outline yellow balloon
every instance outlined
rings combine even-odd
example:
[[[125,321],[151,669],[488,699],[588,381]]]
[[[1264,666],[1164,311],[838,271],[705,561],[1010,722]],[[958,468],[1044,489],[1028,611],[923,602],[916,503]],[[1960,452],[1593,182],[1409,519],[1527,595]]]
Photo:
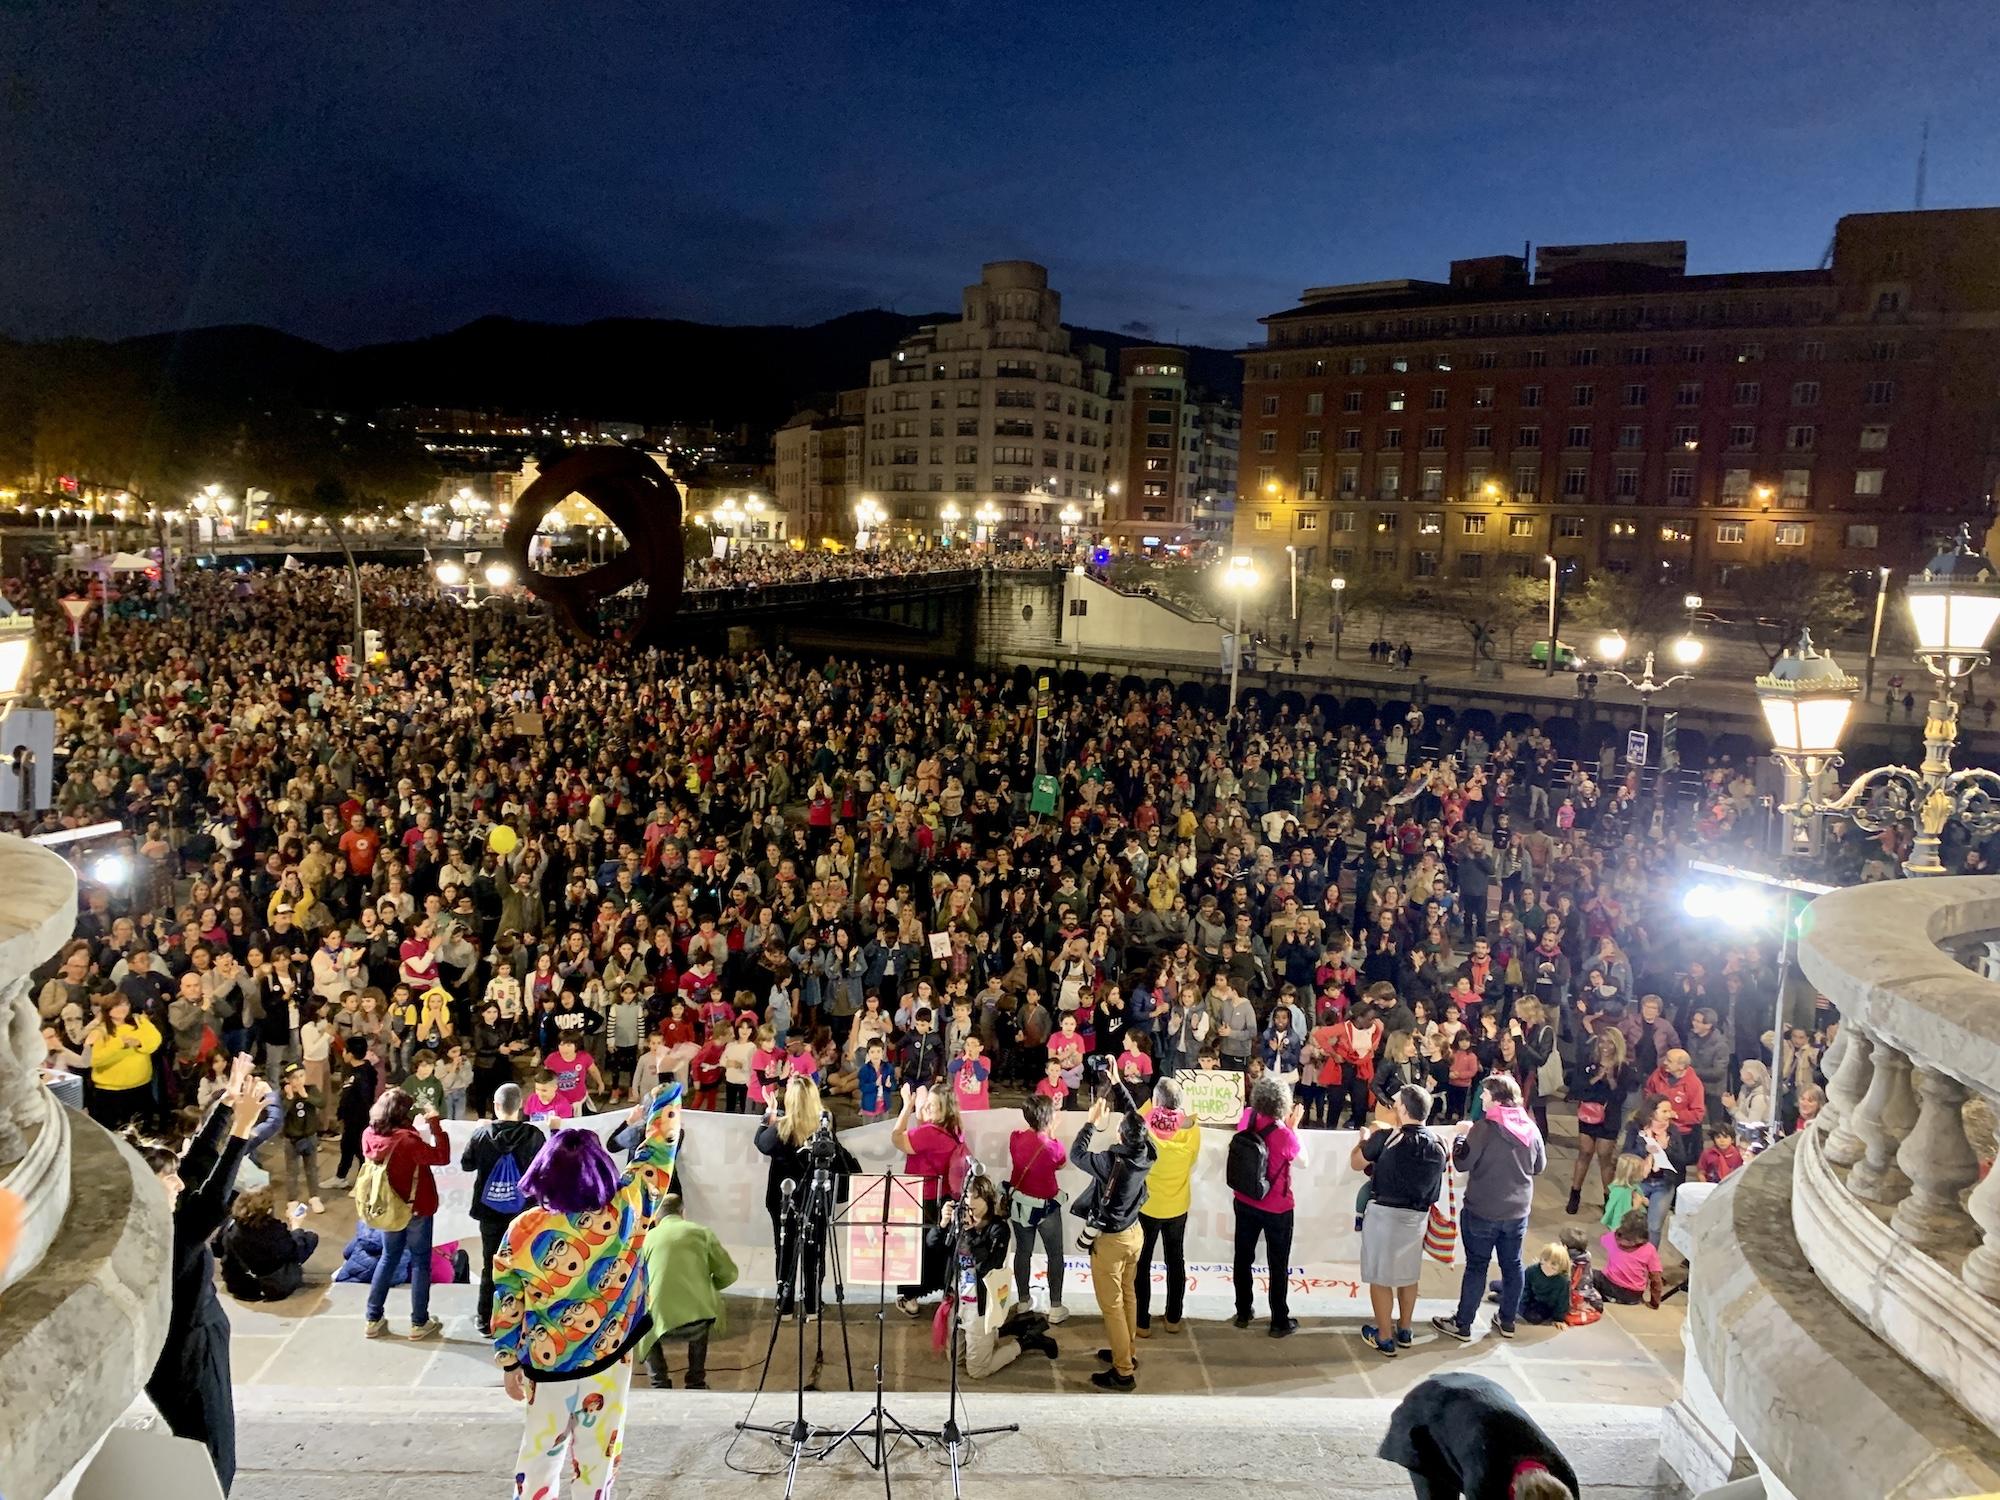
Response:
[[[503,857],[514,851],[519,841],[517,833],[509,826],[495,826],[489,833],[488,844],[492,852]]]

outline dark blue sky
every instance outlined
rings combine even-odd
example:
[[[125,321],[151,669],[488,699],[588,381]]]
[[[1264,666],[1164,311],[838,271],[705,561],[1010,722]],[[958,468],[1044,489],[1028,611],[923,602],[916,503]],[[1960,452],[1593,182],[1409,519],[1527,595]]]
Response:
[[[1685,237],[1696,271],[1816,264],[1841,212],[1910,207],[1920,122],[1933,117],[1929,205],[2000,204],[2000,7],[1991,0],[1560,0],[998,4],[539,0],[54,5],[5,0],[0,18],[0,331],[113,335],[216,322],[259,321],[338,345],[438,331],[490,312],[563,321],[629,313],[729,321],[811,321],[863,306],[946,309],[985,258],[1044,260],[1074,322],[1233,346],[1309,283],[1442,274],[1450,257],[1518,250],[1522,242]]]

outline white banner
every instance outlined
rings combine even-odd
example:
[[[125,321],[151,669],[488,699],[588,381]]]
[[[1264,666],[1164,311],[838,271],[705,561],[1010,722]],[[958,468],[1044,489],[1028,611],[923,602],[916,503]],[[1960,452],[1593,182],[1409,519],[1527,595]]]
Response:
[[[676,1183],[691,1219],[713,1228],[742,1269],[734,1294],[769,1297],[775,1290],[773,1235],[764,1204],[769,1164],[755,1149],[756,1116],[686,1111]],[[1290,1274],[1293,1315],[1342,1316],[1366,1310],[1365,1289],[1359,1281],[1355,1198],[1364,1178],[1348,1164],[1358,1134],[1350,1130],[1301,1132],[1304,1154],[1291,1169],[1296,1204]],[[1185,1242],[1188,1312],[1194,1316],[1223,1317],[1233,1313],[1233,1198],[1223,1180],[1230,1129],[1206,1127],[1192,1177],[1192,1197]],[[468,1238],[477,1254],[477,1226],[470,1214],[471,1176],[456,1164],[479,1121],[444,1122],[454,1163],[435,1172],[441,1203],[433,1235],[437,1244]],[[1009,1168],[1008,1135],[1022,1125],[1017,1109],[970,1112],[964,1117],[970,1153],[1000,1185]],[[903,1171],[904,1157],[892,1146],[890,1122],[880,1122],[841,1131],[840,1140],[867,1171]],[[1075,1249],[1076,1217],[1065,1215],[1065,1303],[1090,1307],[1088,1259]],[[626,1118],[622,1110],[565,1123],[607,1136]],[[1088,1183],[1081,1171],[1066,1166],[1060,1184],[1074,1202]],[[1057,1136],[1072,1143],[1086,1116],[1073,1112],[1058,1117]],[[1261,1244],[1254,1268],[1261,1317],[1269,1275]],[[1164,1303],[1164,1268],[1156,1252],[1153,1277],[1155,1309]],[[847,1287],[848,1299],[872,1303],[878,1293],[873,1284]],[[1116,1117],[1094,1139],[1097,1150],[1115,1141]],[[1044,1275],[1038,1246],[1034,1281],[1041,1285]]]

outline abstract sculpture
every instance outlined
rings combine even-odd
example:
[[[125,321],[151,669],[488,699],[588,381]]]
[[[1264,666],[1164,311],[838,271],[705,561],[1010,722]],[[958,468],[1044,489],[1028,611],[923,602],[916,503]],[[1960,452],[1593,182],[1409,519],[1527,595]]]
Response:
[[[684,586],[683,505],[680,490],[646,454],[623,446],[607,445],[570,450],[542,469],[538,478],[517,500],[503,539],[503,551],[528,589],[551,606],[570,631],[589,640],[602,635],[601,605],[636,582],[645,582],[646,594],[630,637],[642,644],[666,644],[669,625],[678,611]],[[624,537],[628,547],[611,559],[582,573],[553,575],[534,570],[528,556],[529,543],[547,514],[571,494],[579,494],[596,506]]]

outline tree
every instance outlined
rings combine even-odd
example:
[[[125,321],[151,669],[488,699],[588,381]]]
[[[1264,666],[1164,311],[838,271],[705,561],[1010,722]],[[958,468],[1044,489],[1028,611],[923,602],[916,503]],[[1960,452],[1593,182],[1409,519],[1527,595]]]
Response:
[[[1402,602],[1413,608],[1423,609],[1456,619],[1469,635],[1472,671],[1478,675],[1482,662],[1496,659],[1495,643],[1503,633],[1507,639],[1507,655],[1514,654],[1514,637],[1522,625],[1534,621],[1545,609],[1546,591],[1535,578],[1511,577],[1490,585],[1483,582],[1430,580],[1408,590]]]
[[[1749,567],[1737,579],[1734,586],[1739,598],[1750,606],[1757,643],[1772,665],[1785,651],[1797,645],[1802,632],[1810,628],[1822,642],[1857,625],[1865,612],[1847,573],[1814,569],[1803,561],[1785,560]]]
[[[1565,612],[1582,630],[1619,633],[1634,652],[1652,647],[1662,637],[1683,627],[1685,616],[1685,589],[1678,581],[1649,572],[1626,574],[1599,572],[1566,595]]]

